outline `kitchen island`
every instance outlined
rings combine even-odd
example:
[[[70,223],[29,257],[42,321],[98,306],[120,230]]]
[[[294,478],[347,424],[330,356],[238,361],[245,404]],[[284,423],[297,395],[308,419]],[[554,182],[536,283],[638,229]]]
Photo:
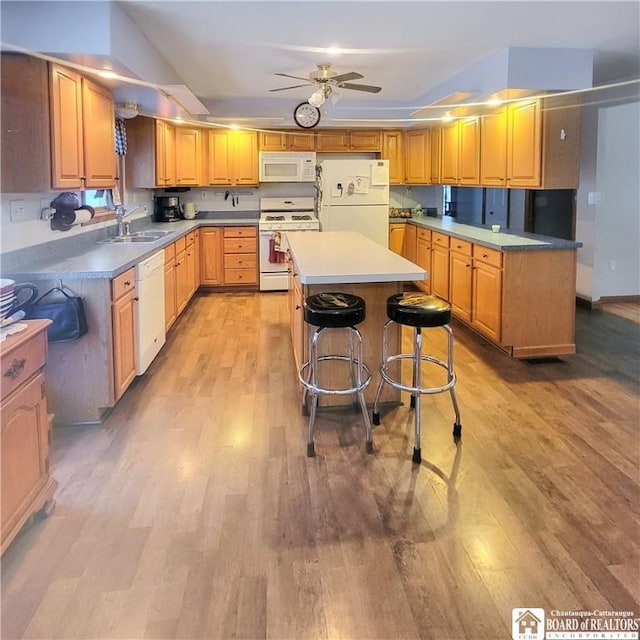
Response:
[[[403,283],[424,279],[427,275],[424,269],[358,233],[352,232],[293,232],[286,235],[289,257],[289,296],[291,331],[296,368],[308,358],[308,327],[304,321],[303,310],[304,297],[325,291],[346,292],[362,297],[366,303],[366,319],[358,327],[363,337],[364,359],[372,374],[372,381],[364,392],[367,402],[373,402],[379,378],[379,369],[382,353],[382,329],[387,320],[386,301],[389,296],[402,291]],[[343,332],[332,332],[322,339],[321,353],[337,352],[346,353],[346,341]],[[320,384],[332,386],[332,381],[340,375],[329,364],[319,377]],[[349,401],[343,396],[320,395],[319,402],[321,406],[338,405]],[[381,399],[385,402],[399,401],[399,391],[385,385]],[[400,326],[389,332],[389,348],[396,351],[400,343]]]

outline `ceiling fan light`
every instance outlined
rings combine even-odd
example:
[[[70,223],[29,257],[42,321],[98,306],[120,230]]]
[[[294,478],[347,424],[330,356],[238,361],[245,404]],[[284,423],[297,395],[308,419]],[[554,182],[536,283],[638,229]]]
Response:
[[[308,101],[312,106],[317,107],[321,106],[325,101],[324,91],[320,87],[311,95]]]

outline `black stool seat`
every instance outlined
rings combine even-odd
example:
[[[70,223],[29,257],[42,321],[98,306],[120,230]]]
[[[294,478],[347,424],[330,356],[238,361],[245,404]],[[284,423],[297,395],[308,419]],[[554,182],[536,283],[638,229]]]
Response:
[[[417,327],[440,327],[448,324],[451,318],[451,309],[450,304],[436,296],[423,293],[405,292],[390,296],[387,300],[387,315],[389,319],[399,324]]]
[[[307,323],[317,327],[330,328],[343,328],[355,326],[365,320],[365,301],[361,297],[346,293],[339,293],[323,292],[306,297],[304,304],[304,318]]]

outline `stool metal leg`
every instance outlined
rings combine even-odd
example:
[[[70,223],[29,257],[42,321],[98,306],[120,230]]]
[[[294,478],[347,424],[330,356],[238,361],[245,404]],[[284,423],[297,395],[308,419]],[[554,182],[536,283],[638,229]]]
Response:
[[[419,390],[421,387],[422,337],[421,327],[415,327],[414,346],[413,379],[413,387]],[[411,395],[415,400],[414,431],[414,449],[412,459],[414,463],[421,463],[420,427],[421,419],[421,411],[420,392],[416,391]]]
[[[352,338],[354,334],[357,339],[357,355],[356,378],[356,386],[360,389],[363,379],[363,364],[364,360],[362,336],[356,327],[351,327],[349,332],[350,334],[350,344],[352,347]],[[366,438],[366,453],[373,453],[371,426],[364,396],[364,391],[362,388],[356,394],[360,404],[364,422]]]
[[[310,337],[309,346],[309,359],[311,363],[310,369],[309,380],[311,384],[314,388],[318,386],[317,381],[318,360],[317,349],[318,338],[323,328],[319,328],[314,331]],[[314,438],[314,432],[315,420],[318,402],[318,392],[311,390],[311,401],[310,416],[308,428],[308,434],[307,457],[315,457]]]
[[[382,363],[380,369],[380,378],[377,389],[374,402],[372,417],[373,424],[377,426],[380,424],[379,404],[379,400],[383,386],[385,381],[382,372],[386,364],[388,349],[388,340],[387,336],[388,328],[391,325],[392,321],[387,321],[383,328],[382,355]]]
[[[455,414],[455,420],[453,430],[453,434],[454,440],[458,441],[461,437],[462,428],[459,407],[455,391],[455,384],[449,389]],[[449,324],[444,326],[448,333],[448,383],[454,378],[453,368],[453,332]]]

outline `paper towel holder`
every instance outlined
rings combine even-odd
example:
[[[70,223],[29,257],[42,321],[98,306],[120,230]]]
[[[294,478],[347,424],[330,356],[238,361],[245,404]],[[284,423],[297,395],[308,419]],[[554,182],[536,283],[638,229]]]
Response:
[[[90,215],[89,219],[93,218],[95,214],[94,208],[89,205],[80,205],[77,195],[72,192],[61,192],[50,204],[54,211],[50,219],[50,226],[52,230],[68,231],[73,226],[80,223],[76,221],[77,217],[76,212],[82,210],[87,211]]]

